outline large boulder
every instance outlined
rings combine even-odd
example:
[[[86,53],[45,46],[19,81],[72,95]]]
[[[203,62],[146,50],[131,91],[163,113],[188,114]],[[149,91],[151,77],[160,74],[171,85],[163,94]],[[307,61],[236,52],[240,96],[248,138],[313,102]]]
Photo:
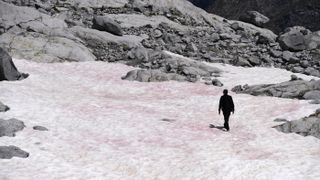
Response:
[[[19,72],[13,62],[11,57],[5,50],[0,47],[0,81],[6,80],[10,81],[19,80],[26,78],[28,76],[27,74],[23,74]]]
[[[280,35],[278,40],[282,49],[286,50],[295,51],[301,51],[307,49],[306,43],[305,40],[305,35],[307,35],[311,32],[303,27],[297,26],[291,28],[287,28],[284,34]]]
[[[306,92],[303,97],[305,99],[311,100],[309,99],[316,100],[320,100],[320,91],[318,90],[314,90],[312,91]]]
[[[119,24],[110,18],[106,16],[95,16],[93,19],[93,24],[92,28],[102,31],[105,31],[111,33],[115,35],[122,36],[123,34],[122,30]]]
[[[11,33],[7,33],[3,34],[0,38],[0,45],[4,46],[9,48],[11,54],[12,54],[17,58],[21,58],[39,62],[51,63],[56,62],[63,62],[67,61],[74,62],[90,61],[94,61],[96,58],[87,47],[82,44],[81,42],[77,42],[67,38],[55,36],[49,37],[45,35],[32,32],[28,32],[22,36],[18,36]]]
[[[286,50],[297,51],[308,50],[319,49],[320,45],[320,31],[315,32],[311,32],[311,31],[303,27],[299,26],[294,26],[296,27],[287,28],[284,33],[280,35],[278,40],[280,44],[281,47]]]
[[[245,14],[241,15],[239,19],[242,21],[250,23],[260,27],[262,27],[267,23],[271,20],[270,19],[264,15],[256,11],[247,11]]]
[[[277,84],[270,84],[254,85],[250,86],[246,85],[242,87],[237,86],[237,88],[233,88],[233,90],[237,93],[241,93],[250,94],[256,96],[269,96],[285,98],[292,98],[303,99],[305,98],[305,94],[314,90],[319,90],[313,88],[313,82],[306,81],[302,80],[296,80],[294,81],[290,81],[284,82]],[[309,96],[309,95],[306,97],[316,97],[314,96]]]
[[[74,61],[94,61],[95,58],[90,51],[79,38],[76,37],[69,31],[68,26],[63,20],[41,13],[33,8],[16,6],[0,1],[0,28],[3,32],[0,35],[0,46],[5,47],[11,55],[18,58],[22,58],[39,62],[51,62]]]

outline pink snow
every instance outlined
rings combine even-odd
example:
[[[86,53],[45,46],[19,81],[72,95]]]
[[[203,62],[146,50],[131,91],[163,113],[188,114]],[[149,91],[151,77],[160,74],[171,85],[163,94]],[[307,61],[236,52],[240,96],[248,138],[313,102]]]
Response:
[[[207,86],[201,83],[186,83],[176,82],[146,83],[125,81],[120,78],[134,68],[119,64],[96,62],[46,64],[36,63],[24,60],[14,60],[20,71],[30,73],[30,77],[22,81],[0,83],[0,100],[12,109],[6,113],[0,114],[1,119],[17,118],[25,122],[27,128],[18,133],[16,137],[0,137],[0,145],[15,145],[30,153],[30,157],[25,159],[17,158],[1,161],[0,179],[318,179],[320,175],[320,140],[313,137],[304,137],[294,134],[284,134],[271,128],[281,123],[272,121],[276,118],[296,119],[309,115],[319,107],[306,101],[232,94],[236,108],[235,114],[231,116],[231,132],[225,132],[215,128],[209,128],[210,123],[217,126],[223,125],[223,117],[218,115],[218,102],[224,87]],[[269,68],[241,68],[220,64],[214,65],[226,71],[220,79],[228,89],[239,84],[252,84],[281,82],[289,79],[291,73],[284,70]],[[31,128],[37,124],[49,128],[48,132],[35,131]],[[308,79],[315,77],[299,76]]]

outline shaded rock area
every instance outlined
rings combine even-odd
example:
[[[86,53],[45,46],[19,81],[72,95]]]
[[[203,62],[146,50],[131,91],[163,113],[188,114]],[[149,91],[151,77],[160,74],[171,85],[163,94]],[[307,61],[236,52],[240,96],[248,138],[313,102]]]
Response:
[[[281,132],[288,133],[296,133],[303,136],[313,136],[320,139],[320,110],[319,108],[316,112],[308,117],[303,118],[299,120],[289,121],[284,122],[286,123],[273,127],[276,129]]]
[[[216,79],[213,79],[212,81],[212,85],[215,86],[222,87],[223,85],[223,84],[220,80]]]
[[[238,93],[250,94],[256,96],[269,96],[285,98],[295,98],[299,99],[318,100],[320,99],[320,80],[314,80],[308,81],[302,80],[296,79],[298,80],[293,80],[277,84],[270,84],[254,85],[250,86],[246,85],[243,86],[239,85],[233,88],[232,91]]]
[[[123,33],[119,24],[114,21],[108,17],[106,16],[95,16],[93,19],[93,26],[91,26],[95,29],[108,32],[113,34],[115,35],[122,36],[123,34]]]
[[[1,102],[0,103],[0,112],[5,112],[9,110],[11,109],[6,105]]]
[[[43,131],[49,131],[46,127],[40,126],[34,126],[33,128],[34,130]]]
[[[320,24],[318,23],[320,20],[320,1],[316,0],[297,0],[291,1],[267,0],[189,0],[189,1],[202,8],[210,12],[224,17],[230,19],[238,19],[244,14],[248,11],[257,11],[265,15],[270,18],[270,22],[265,26],[268,28],[277,33],[282,32],[285,28],[300,25],[307,27],[307,28],[315,31],[320,29]]]
[[[9,81],[21,80],[24,79],[28,77],[28,74],[22,73],[19,72],[13,62],[11,57],[5,50],[0,47],[0,81],[6,80]]]
[[[143,0],[134,0],[109,1],[105,3],[98,1],[59,1],[55,0],[45,1],[37,1],[1,0],[0,5],[0,47],[5,47],[13,57],[22,58],[40,62],[89,61],[102,61],[123,63],[148,70],[158,69],[164,73],[173,73],[162,69],[159,60],[159,52],[168,51],[188,57],[200,62],[227,63],[245,67],[262,66],[272,66],[287,69],[291,71],[320,77],[319,67],[320,51],[310,48],[291,52],[292,48],[285,48],[277,42],[278,36],[271,31],[246,23],[238,21],[231,21],[204,11],[183,0],[169,1]],[[187,75],[183,75],[182,71],[188,74],[207,74],[188,67],[181,70],[176,74],[186,76],[185,80],[190,81]],[[316,47],[317,37],[318,32],[313,32],[311,36],[303,37],[309,42],[307,47]],[[258,22],[265,22],[261,16]]]
[[[0,119],[0,137],[5,136],[14,137],[16,132],[23,130],[25,127],[24,122],[13,118],[13,119],[6,120]]]
[[[198,81],[202,77],[208,77],[219,74],[222,72],[220,69],[207,65],[201,62],[196,61],[182,57],[173,56],[166,52],[162,51],[149,51],[141,47],[132,50],[128,53],[128,57],[132,60],[127,63],[134,64],[141,68],[148,69],[146,70],[133,70],[127,73],[128,74],[121,79],[130,80],[134,80],[142,82],[156,82],[173,80],[178,81],[185,81],[194,82]],[[154,60],[151,62],[148,60],[150,59]]]
[[[26,158],[29,157],[29,153],[23,150],[18,147],[14,146],[0,146],[0,159],[10,159],[14,157]]]
[[[257,26],[262,27],[267,23],[271,20],[270,19],[264,15],[256,11],[247,11],[247,12],[240,16],[239,20],[253,24]]]
[[[297,26],[291,28],[287,28],[284,33],[279,36],[279,42],[281,46],[284,50],[299,51],[306,50],[319,49],[320,45],[320,31],[312,33],[311,31],[303,27]]]

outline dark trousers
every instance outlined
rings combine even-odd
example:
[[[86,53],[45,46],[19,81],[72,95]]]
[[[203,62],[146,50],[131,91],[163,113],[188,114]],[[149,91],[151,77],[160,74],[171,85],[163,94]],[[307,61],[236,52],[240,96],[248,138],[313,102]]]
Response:
[[[224,128],[228,131],[229,131],[229,119],[231,112],[227,111],[228,112],[223,112],[224,118],[224,122],[225,120],[224,124]]]

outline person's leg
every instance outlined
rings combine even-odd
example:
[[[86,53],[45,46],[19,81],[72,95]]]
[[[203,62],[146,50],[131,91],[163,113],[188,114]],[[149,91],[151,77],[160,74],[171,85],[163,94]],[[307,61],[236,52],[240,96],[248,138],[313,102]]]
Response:
[[[229,131],[229,122],[230,112],[226,112],[222,113],[224,114],[224,122],[225,120],[224,124],[224,128],[228,131]]]

